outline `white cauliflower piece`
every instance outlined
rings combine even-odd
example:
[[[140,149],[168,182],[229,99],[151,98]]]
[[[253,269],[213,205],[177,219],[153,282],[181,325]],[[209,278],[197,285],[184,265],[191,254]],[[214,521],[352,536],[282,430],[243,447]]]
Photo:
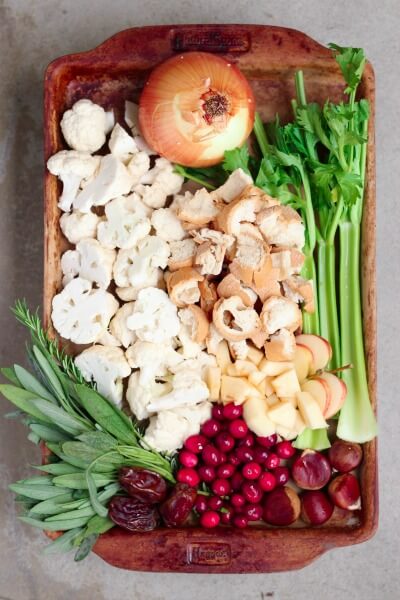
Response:
[[[207,402],[203,402],[194,406],[183,407],[173,410],[165,410],[152,417],[144,437],[145,442],[151,447],[161,452],[173,452],[182,446],[185,440],[190,436],[199,433],[201,424],[211,417],[211,403]]]
[[[184,239],[187,233],[183,227],[181,222],[171,208],[161,208],[154,211],[151,218],[151,223],[155,230],[157,236],[168,242],[175,241],[180,241]]]
[[[140,368],[140,383],[145,387],[157,378],[168,375],[168,370],[178,365],[183,359],[182,355],[175,351],[171,345],[165,344],[159,344],[143,341],[136,341],[133,345],[128,348],[126,352],[126,357],[130,366],[135,369]]]
[[[153,400],[147,407],[148,412],[156,412],[178,408],[184,406],[197,404],[209,398],[209,391],[208,387],[201,377],[201,372],[197,369],[192,369],[181,363],[179,369],[172,378],[172,390],[167,394]]]
[[[128,328],[136,332],[137,337],[141,340],[158,343],[168,343],[178,334],[180,323],[177,313],[177,308],[170,300],[168,296],[164,291],[154,287],[150,287],[140,291],[136,300],[133,314],[127,320],[127,324]]]
[[[129,161],[127,167],[131,175],[132,179],[132,189],[139,185],[142,179],[150,169],[150,160],[149,156],[146,152],[140,151],[133,155]]]
[[[60,124],[63,135],[68,145],[75,150],[92,154],[101,148],[105,142],[110,120],[103,108],[88,99],[82,99],[75,103],[70,110],[65,111]]]
[[[134,302],[127,302],[120,307],[111,321],[109,327],[111,335],[120,343],[117,344],[127,348],[136,341],[136,336],[134,332],[127,327],[127,318],[132,314],[134,306]]]
[[[100,157],[94,157],[87,153],[83,152],[62,150],[51,157],[47,163],[47,167],[50,172],[61,180],[63,184],[63,189],[58,204],[59,208],[65,212],[69,212],[76,199],[80,187],[83,180],[92,176],[98,168],[100,163]]]
[[[133,135],[137,136],[139,133],[139,124],[138,111],[139,107],[136,103],[129,101],[125,101],[125,108],[124,119],[126,123],[131,130]]]
[[[148,183],[152,185],[144,185],[140,192],[144,203],[153,208],[163,208],[169,195],[177,194],[180,190],[184,181],[183,177],[174,172],[174,166],[165,159],[161,158],[156,160],[155,167],[149,171],[146,176],[142,178],[141,183]]]
[[[122,126],[117,123],[113,129],[108,144],[111,153],[115,155],[118,158],[125,164],[131,159],[132,155],[138,152],[138,150],[134,140],[125,130]]]
[[[180,363],[176,366],[170,368],[171,372],[175,374],[182,370],[187,370],[196,371],[203,380],[205,380],[207,373],[208,368],[217,366],[217,362],[215,356],[209,354],[205,351],[201,351],[197,356],[186,360]]]
[[[189,359],[197,357],[205,347],[205,344],[201,344],[193,341],[191,334],[190,327],[182,322],[177,336],[177,340],[180,347],[179,351],[185,359]]]
[[[168,381],[164,382],[156,382],[154,380],[146,385],[143,385],[140,380],[140,373],[138,371],[132,373],[129,379],[128,386],[126,394],[126,398],[132,412],[138,420],[147,419],[150,415],[147,409],[147,407],[152,400],[170,392],[172,388],[171,384]]]
[[[108,325],[112,317],[118,309],[118,303],[114,296],[102,289],[93,289],[91,282],[79,277],[74,279],[58,294],[54,296],[52,303],[52,312],[51,316],[54,327],[61,337],[68,339],[77,344],[87,344],[95,342],[107,331]]]
[[[94,212],[85,213],[81,213],[77,211],[73,211],[70,213],[65,213],[61,215],[60,222],[60,226],[63,233],[67,240],[72,244],[76,244],[85,238],[96,238],[97,227],[101,220]]]
[[[84,212],[89,212],[91,207],[104,205],[111,200],[125,194],[129,193],[131,189],[133,180],[129,171],[122,161],[112,154],[101,157],[100,165],[97,173],[93,180],[84,187],[78,194],[73,204],[74,208]]]
[[[103,346],[120,347],[122,343],[107,330],[97,341],[97,343]]]
[[[95,239],[82,239],[76,246],[76,250],[69,250],[62,255],[61,262],[61,267],[64,274],[65,283],[67,283],[74,277],[78,275],[82,278],[97,284],[101,288],[106,288],[110,285],[113,267],[116,257],[116,251],[105,248]]]
[[[125,249],[133,247],[150,232],[151,226],[148,209],[142,202],[138,195],[134,193],[126,197],[120,197],[113,200],[106,205],[105,210],[106,219],[99,224],[97,230],[97,235],[98,239],[103,246],[107,248],[121,248]]]
[[[153,149],[149,147],[143,137],[139,135],[134,135],[134,139],[137,146],[140,152],[144,152],[145,153],[149,156],[153,156],[157,154],[157,152],[153,150]]]
[[[131,374],[131,370],[122,350],[115,347],[107,347],[99,345],[95,345],[83,351],[83,352],[76,357],[74,362],[81,372],[86,381],[93,380],[96,384],[98,392],[118,406],[122,404],[123,388],[123,384],[122,380]]]
[[[168,243],[156,236],[147,236],[138,242],[137,247],[125,250],[119,250],[114,269],[114,277],[116,284],[120,287],[126,287],[131,286],[137,288],[143,288],[152,284],[150,282],[154,281],[154,270],[157,274],[157,269],[166,267],[170,253]]]

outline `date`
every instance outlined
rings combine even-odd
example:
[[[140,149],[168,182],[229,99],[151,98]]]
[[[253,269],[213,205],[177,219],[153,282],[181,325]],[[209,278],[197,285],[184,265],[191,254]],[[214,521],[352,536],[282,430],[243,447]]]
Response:
[[[159,515],[157,510],[154,505],[147,504],[136,498],[119,496],[114,496],[111,500],[108,507],[110,519],[117,525],[129,531],[134,531],[141,532],[150,531],[156,528],[159,523]]]
[[[145,468],[135,467],[122,467],[119,472],[119,481],[121,485],[130,496],[137,498],[146,503],[151,504],[161,503],[165,499],[167,492],[167,485],[165,480],[158,474]]]
[[[161,506],[160,511],[163,521],[167,527],[177,527],[183,525],[190,515],[193,508],[197,496],[197,492],[195,488],[191,487],[186,484],[179,483],[176,484],[171,493]]]

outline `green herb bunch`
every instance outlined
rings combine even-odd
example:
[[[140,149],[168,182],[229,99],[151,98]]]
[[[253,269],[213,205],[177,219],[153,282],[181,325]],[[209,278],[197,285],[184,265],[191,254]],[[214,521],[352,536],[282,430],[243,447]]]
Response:
[[[8,417],[20,417],[30,430],[28,438],[35,443],[44,443],[49,450],[48,463],[33,468],[45,474],[11,484],[9,488],[17,494],[17,501],[23,506],[24,514],[19,518],[24,522],[47,531],[65,532],[46,547],[45,552],[66,551],[77,548],[75,560],[81,560],[89,553],[99,535],[115,525],[108,517],[107,503],[114,495],[122,492],[118,479],[118,470],[123,466],[144,467],[158,473],[170,482],[174,482],[172,460],[146,446],[137,423],[96,391],[94,384],[86,382],[72,359],[43,328],[37,313],[31,313],[24,301],[18,301],[14,309],[15,317],[30,330],[31,339],[27,352],[35,375],[18,365],[1,369],[1,373],[11,383],[0,385],[0,392],[19,409]]]

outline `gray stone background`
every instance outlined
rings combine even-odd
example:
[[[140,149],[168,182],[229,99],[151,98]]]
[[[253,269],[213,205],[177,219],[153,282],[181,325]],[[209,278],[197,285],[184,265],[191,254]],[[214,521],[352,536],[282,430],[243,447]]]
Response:
[[[400,294],[399,244],[400,202],[398,197],[400,164],[400,78],[400,6],[397,0],[268,0],[169,0],[0,0],[0,365],[24,360],[24,331],[15,325],[8,309],[17,297],[26,297],[31,306],[40,305],[42,285],[42,172],[42,80],[45,67],[54,58],[63,54],[90,49],[120,29],[148,24],[233,22],[283,25],[303,30],[324,44],[333,41],[343,45],[363,46],[375,68],[377,80],[378,207],[377,216],[378,252],[379,325],[380,500],[381,504],[380,529],[372,541],[360,546],[333,551],[302,571],[270,575],[218,576],[134,573],[114,570],[95,556],[75,565],[69,556],[41,556],[44,540],[41,534],[17,522],[12,496],[7,490],[8,482],[29,475],[27,464],[37,461],[37,450],[27,442],[24,427],[0,419],[1,471],[0,552],[0,600],[94,600],[128,598],[134,600],[178,600],[211,598],[253,600],[315,600],[320,599],[393,600],[400,597],[398,472],[396,434],[400,427],[398,387],[400,346],[399,337],[400,318],[396,304]],[[10,408],[1,399],[0,415]]]

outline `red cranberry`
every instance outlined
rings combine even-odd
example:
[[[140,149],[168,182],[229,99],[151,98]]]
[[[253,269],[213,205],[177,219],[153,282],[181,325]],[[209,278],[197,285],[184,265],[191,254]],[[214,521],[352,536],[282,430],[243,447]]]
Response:
[[[223,505],[223,502],[221,498],[217,496],[210,496],[207,501],[207,508],[211,510],[217,511],[221,509]]]
[[[219,465],[222,461],[221,460],[221,454],[219,450],[209,443],[202,451],[202,458],[205,464],[209,466],[215,466]]]
[[[253,450],[254,454],[254,460],[260,464],[260,465],[264,465],[269,455],[269,451],[266,449],[260,446],[256,446]]]
[[[220,515],[221,521],[222,523],[226,525],[230,525],[232,521],[233,517],[235,513],[233,508],[229,506],[224,506],[224,508]]]
[[[245,463],[254,461],[254,452],[252,448],[249,448],[245,446],[241,446],[237,448],[236,447],[235,454],[241,463]]]
[[[244,506],[246,501],[244,496],[241,494],[236,493],[232,495],[230,501],[231,501],[231,505],[236,508],[240,508]]]
[[[221,426],[219,422],[217,420],[213,419],[209,419],[202,424],[201,429],[201,433],[207,437],[208,438],[212,438],[216,436],[220,431],[221,430]]]
[[[182,450],[179,454],[179,462],[185,467],[187,467],[192,468],[196,466],[198,462],[198,456],[192,452],[187,450]]]
[[[301,517],[307,524],[316,525],[321,525],[330,519],[332,515],[334,507],[324,492],[317,490],[303,492],[301,496]]]
[[[258,479],[261,473],[261,466],[257,463],[253,461],[245,464],[242,469],[242,473],[245,478],[249,480],[253,480]]]
[[[231,484],[232,490],[236,491],[240,490],[242,485],[244,481],[244,479],[241,473],[239,472],[235,472],[232,477],[231,480]]]
[[[213,481],[216,477],[216,473],[214,468],[211,466],[200,466],[198,470],[198,474],[201,480],[205,482],[205,483],[209,483]]]
[[[276,444],[277,440],[277,436],[278,435],[274,434],[266,437],[258,436],[256,440],[258,444],[266,448],[270,448],[274,446]]]
[[[207,499],[204,495],[200,494],[199,494],[196,499],[194,507],[195,510],[200,514],[206,511],[208,507],[208,504]]]
[[[212,484],[211,486],[212,490],[216,495],[221,496],[226,496],[230,493],[231,489],[231,485],[227,479],[216,479]]]
[[[269,492],[273,490],[275,488],[277,484],[277,480],[274,474],[270,472],[263,472],[260,476],[258,483],[261,489],[265,492]]]
[[[225,463],[221,465],[220,465],[217,470],[217,475],[219,478],[226,479],[231,478],[235,471],[235,466],[229,463]]]
[[[217,512],[210,510],[208,510],[202,514],[200,519],[200,523],[202,527],[207,528],[212,528],[217,527],[220,521],[220,516]]]
[[[259,485],[255,484],[254,482],[246,481],[242,486],[241,490],[243,495],[247,501],[253,504],[257,504],[261,501],[263,493]]]
[[[261,520],[263,513],[263,509],[261,505],[259,504],[249,504],[244,507],[243,511],[243,515],[246,516],[249,521],[257,521]]]
[[[190,451],[196,454],[198,454],[203,450],[207,443],[207,438],[200,434],[196,434],[198,435],[193,435],[187,438],[184,444],[185,448]]]
[[[240,460],[238,456],[236,455],[236,451],[230,453],[228,459],[229,463],[233,465],[235,467],[239,466],[241,461]]]
[[[234,438],[237,439],[243,439],[246,435],[248,431],[248,427],[243,419],[236,419],[231,421],[229,425],[229,431]]]
[[[248,524],[248,519],[246,516],[242,515],[235,515],[232,520],[233,525],[238,528],[246,528]]]
[[[200,482],[200,478],[196,470],[190,468],[184,467],[179,469],[177,473],[177,482],[184,483],[192,487],[196,487]]]
[[[235,442],[234,438],[227,432],[223,431],[218,434],[215,441],[217,448],[223,452],[228,452],[232,450],[234,448]]]
[[[286,484],[289,480],[290,476],[290,472],[288,468],[283,466],[279,466],[281,467],[277,467],[274,471],[274,475],[276,479],[278,485],[282,486]]]
[[[282,441],[278,443],[277,442],[275,449],[275,451],[278,456],[279,457],[283,459],[288,459],[292,457],[295,453],[296,451],[291,442],[289,441]]]
[[[221,422],[224,418],[223,413],[223,406],[218,404],[214,404],[212,408],[212,417],[217,420]]]
[[[250,432],[248,432],[245,437],[242,438],[239,442],[239,446],[253,447],[255,438],[254,439],[254,435]]]
[[[265,466],[269,469],[273,469],[277,468],[280,464],[280,458],[274,453],[270,453],[265,462]]]
[[[223,416],[225,419],[232,420],[237,419],[242,416],[243,412],[242,406],[240,405],[236,405],[233,403],[228,403],[230,404],[226,404],[223,408]]]

